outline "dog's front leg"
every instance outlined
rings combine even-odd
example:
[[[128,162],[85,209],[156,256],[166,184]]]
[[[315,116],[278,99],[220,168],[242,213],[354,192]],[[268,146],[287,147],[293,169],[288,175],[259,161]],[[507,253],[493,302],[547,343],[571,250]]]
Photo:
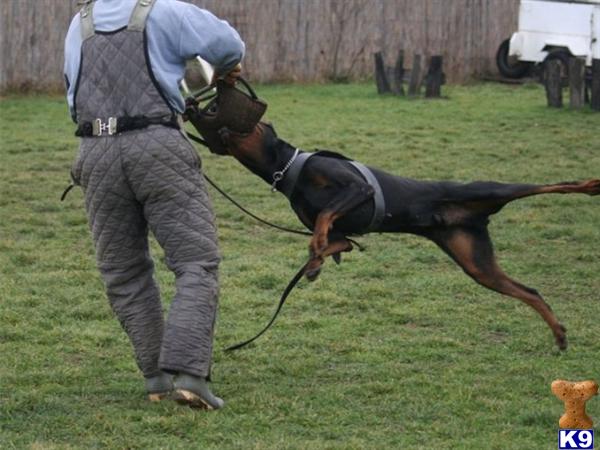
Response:
[[[315,222],[312,238],[309,247],[311,272],[315,275],[309,278],[315,278],[318,273],[318,269],[323,262],[325,252],[329,245],[328,239],[328,235],[335,221],[346,214],[375,196],[373,187],[366,183],[352,183],[342,189],[338,195],[336,195],[318,215]]]
[[[309,249],[312,257],[320,257],[328,245],[328,235],[335,221],[363,203],[371,199],[374,195],[374,191],[373,187],[365,183],[353,183],[342,189],[340,193],[334,197],[318,215],[315,221],[313,233]]]
[[[353,247],[351,243],[345,238],[343,238],[329,243],[326,249],[322,253],[321,257],[315,258],[311,258],[308,263],[305,270],[305,275],[309,281],[314,281],[319,274],[321,267],[326,257],[333,256],[338,265],[341,258],[341,252],[348,252],[352,251]]]

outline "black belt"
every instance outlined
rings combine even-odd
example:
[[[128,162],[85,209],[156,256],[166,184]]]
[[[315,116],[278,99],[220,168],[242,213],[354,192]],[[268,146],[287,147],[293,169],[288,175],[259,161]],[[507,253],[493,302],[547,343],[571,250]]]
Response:
[[[88,137],[108,135],[114,135],[123,132],[146,128],[151,125],[161,125],[179,129],[180,128],[176,114],[169,118],[161,117],[154,118],[142,116],[109,117],[107,121],[103,123],[102,119],[96,119],[91,122],[84,122],[80,123],[75,133],[77,137]]]

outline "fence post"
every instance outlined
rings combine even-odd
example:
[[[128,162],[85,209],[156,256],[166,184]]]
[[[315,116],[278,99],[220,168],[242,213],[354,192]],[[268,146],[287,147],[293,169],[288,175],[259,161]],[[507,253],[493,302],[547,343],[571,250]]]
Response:
[[[600,111],[600,59],[593,59],[592,64],[591,104],[592,110]]]
[[[570,98],[570,107],[573,109],[580,109],[584,106],[585,88],[585,60],[581,58],[573,57],[569,59],[569,76]]]
[[[385,65],[384,64],[383,57],[381,52],[377,52],[374,54],[375,66],[375,76],[378,94],[383,94],[388,93],[391,91],[389,82],[388,82]]]
[[[409,96],[413,96],[418,95],[420,90],[421,84],[421,55],[418,54],[414,54],[408,93]]]
[[[561,73],[561,63],[556,60],[547,61],[546,71],[546,77],[545,84],[548,106],[553,107],[562,107],[563,103],[562,98]]]
[[[442,75],[442,68],[443,60],[442,56],[431,56],[430,64],[426,78],[426,86],[425,97],[430,98],[440,97],[441,93]]]
[[[400,50],[397,57],[396,64],[394,68],[394,77],[393,90],[394,94],[399,95],[404,95],[403,81],[404,75],[404,50]]]

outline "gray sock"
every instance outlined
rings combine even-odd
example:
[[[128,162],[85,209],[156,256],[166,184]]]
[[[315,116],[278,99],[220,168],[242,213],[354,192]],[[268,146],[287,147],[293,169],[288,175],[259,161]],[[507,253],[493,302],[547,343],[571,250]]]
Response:
[[[213,395],[209,388],[208,383],[205,378],[189,375],[181,372],[175,380],[174,384],[176,389],[182,389],[190,391],[199,396],[207,403],[215,409],[221,409],[224,405],[224,401],[220,398]]]
[[[173,390],[173,375],[163,372],[159,375],[145,379],[146,391],[151,394],[154,393],[164,393],[169,392]]]

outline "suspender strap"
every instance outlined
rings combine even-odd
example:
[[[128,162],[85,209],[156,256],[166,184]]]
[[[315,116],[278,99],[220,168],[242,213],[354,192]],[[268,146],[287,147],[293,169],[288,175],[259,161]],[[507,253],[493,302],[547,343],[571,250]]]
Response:
[[[129,23],[127,29],[131,31],[144,31],[147,19],[147,18],[155,3],[155,0],[138,0],[136,5],[130,18]]]
[[[82,42],[86,40],[95,34],[93,19],[93,10],[94,0],[88,0],[83,6],[80,12],[80,26],[81,32]]]
[[[370,169],[369,169],[364,165],[355,161],[349,161],[362,175],[369,185],[373,187],[375,191],[374,196],[374,213],[371,222],[365,231],[365,233],[375,231],[379,228],[385,217],[385,203],[382,189],[378,181]]]

